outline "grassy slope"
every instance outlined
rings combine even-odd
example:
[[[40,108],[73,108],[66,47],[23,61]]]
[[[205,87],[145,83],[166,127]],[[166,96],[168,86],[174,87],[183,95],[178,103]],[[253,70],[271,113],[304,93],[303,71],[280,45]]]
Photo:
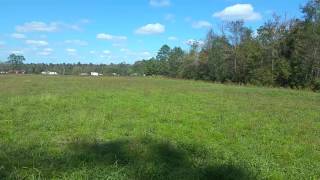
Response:
[[[320,94],[288,90],[247,87],[228,86],[199,82],[176,80],[140,78],[90,78],[68,77],[16,76],[0,76],[0,178],[47,178],[84,179],[88,178],[115,179],[263,179],[295,179],[320,178]]]

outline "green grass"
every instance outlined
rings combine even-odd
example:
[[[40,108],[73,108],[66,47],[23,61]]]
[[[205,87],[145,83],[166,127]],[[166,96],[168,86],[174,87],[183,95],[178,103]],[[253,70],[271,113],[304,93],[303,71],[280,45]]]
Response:
[[[304,91],[264,88],[229,86],[201,82],[154,78],[108,78],[72,77],[14,76],[0,76],[0,179],[185,179],[320,179],[320,94]]]

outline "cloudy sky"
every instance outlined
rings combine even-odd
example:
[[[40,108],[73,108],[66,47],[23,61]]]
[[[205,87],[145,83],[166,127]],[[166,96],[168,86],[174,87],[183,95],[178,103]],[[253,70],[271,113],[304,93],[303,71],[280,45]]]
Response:
[[[62,62],[71,63],[81,62],[86,63],[118,63],[123,62],[132,63],[137,60],[154,56],[161,45],[180,46],[187,50],[189,42],[201,41],[208,29],[213,28],[216,32],[220,29],[222,22],[240,19],[244,20],[248,26],[254,30],[261,25],[275,13],[289,17],[302,17],[298,7],[306,3],[306,0],[201,0],[94,0],[87,1],[73,0],[0,0],[0,60],[5,60],[10,53],[22,54],[27,58],[27,62],[62,63]]]

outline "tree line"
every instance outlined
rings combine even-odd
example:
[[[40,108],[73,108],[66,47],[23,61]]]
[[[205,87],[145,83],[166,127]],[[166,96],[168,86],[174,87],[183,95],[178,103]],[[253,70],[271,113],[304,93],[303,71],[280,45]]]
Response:
[[[28,74],[41,74],[41,72],[49,71],[56,72],[61,75],[79,75],[82,73],[98,72],[98,73],[107,75],[111,75],[115,73],[122,76],[137,75],[133,70],[132,65],[124,63],[116,64],[81,64],[80,62],[72,64],[71,63],[67,63],[55,64],[51,63],[47,64],[43,63],[32,63],[26,64],[24,63],[25,59],[24,56],[20,55],[11,54],[6,62],[0,64],[0,72],[6,72],[23,70]]]
[[[283,19],[279,16],[274,15],[273,19],[267,21],[254,33],[250,28],[246,27],[243,21],[228,22],[218,34],[210,30],[206,36],[204,44],[194,43],[189,51],[185,52],[179,47],[171,48],[167,45],[162,46],[158,53],[157,57],[149,60],[143,60],[135,63],[134,66],[137,71],[149,75],[159,75],[190,79],[214,81],[224,83],[229,82],[241,84],[248,84],[297,88],[310,88],[314,90],[320,90],[320,0],[311,0],[301,9],[304,15],[304,19]]]
[[[23,64],[24,56],[10,55],[7,62],[0,64],[0,71],[11,69],[22,69],[29,73],[39,74],[43,71],[54,71],[60,74],[71,75],[77,75],[81,73],[98,72],[106,75],[116,73],[123,76],[134,75],[145,75],[149,76],[158,75],[179,78],[211,81],[225,83],[250,84],[268,86],[298,88],[307,88],[315,90],[320,90],[320,0],[309,0],[301,10],[304,15],[303,19],[284,19],[279,16],[274,15],[273,19],[267,21],[255,32],[246,26],[243,21],[227,22],[218,33],[211,30],[206,35],[204,43],[195,42],[191,47],[189,51],[185,51],[180,47],[171,48],[167,45],[163,45],[159,51],[156,57],[146,60],[137,61],[132,65],[124,63],[118,64],[75,64]]]

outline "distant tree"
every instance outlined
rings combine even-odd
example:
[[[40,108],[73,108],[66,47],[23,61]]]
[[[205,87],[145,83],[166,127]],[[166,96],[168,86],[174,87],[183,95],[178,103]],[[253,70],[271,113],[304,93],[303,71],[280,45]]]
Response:
[[[209,74],[210,80],[215,81],[224,82],[228,80],[229,79],[230,81],[230,70],[228,61],[229,61],[231,47],[226,37],[224,36],[220,36],[214,35],[210,37],[212,39],[207,41],[211,44],[208,50],[208,62]]]
[[[171,49],[168,45],[163,45],[158,52],[157,56],[156,57],[157,60],[163,61],[167,61],[169,58],[170,53]]]
[[[83,72],[82,67],[79,65],[77,65],[73,67],[72,70],[72,74],[74,75],[78,75]]]
[[[132,66],[134,72],[140,75],[142,75],[146,74],[145,68],[146,60],[141,60],[143,61],[137,61],[133,64],[133,68]]]
[[[158,62],[159,70],[158,75],[168,75],[169,67],[168,62],[171,49],[168,45],[163,45],[158,52],[157,57],[156,55],[156,60],[160,61]]]
[[[302,6],[302,11],[304,14],[305,19],[307,22],[311,22],[318,23],[320,22],[320,1],[318,0],[309,0],[303,8]]]
[[[8,58],[7,63],[11,65],[12,70],[19,70],[23,64],[23,63],[25,60],[25,59],[23,55],[19,55],[11,54]]]
[[[307,4],[302,8],[302,12],[304,13],[305,19],[304,27],[303,32],[304,32],[306,41],[303,43],[305,48],[305,52],[309,55],[309,71],[313,82],[314,81],[319,80],[320,76],[320,1],[318,0],[309,0]]]
[[[289,81],[283,76],[278,78],[277,76],[289,70],[282,68],[288,67],[287,63],[289,57],[285,57],[284,51],[287,48],[285,44],[286,38],[288,32],[289,26],[289,21],[282,21],[280,16],[274,15],[272,20],[267,21],[265,24],[258,29],[258,39],[262,47],[263,52],[261,56],[261,66],[271,71],[271,78],[266,79],[272,79],[272,85],[287,84],[284,82]],[[278,72],[282,70],[284,72]]]
[[[238,49],[241,42],[243,38],[242,39],[244,32],[244,21],[235,21],[228,23],[227,27],[230,35],[229,34],[229,38],[233,47],[232,55],[233,61],[233,66],[234,76],[233,74],[234,79],[232,80],[237,81],[238,79],[237,75],[238,67]]]
[[[177,77],[178,75],[179,70],[182,64],[183,64],[184,52],[180,47],[174,47],[169,54],[168,62],[169,66],[169,75],[172,77]]]
[[[7,71],[7,64],[5,63],[3,63],[5,62],[0,60],[0,71]]]
[[[192,44],[189,52],[185,55],[183,63],[181,67],[181,71],[178,73],[180,74],[179,76],[183,78],[190,79],[197,79],[198,75],[199,56],[198,49],[199,51],[199,44],[197,43],[193,43],[195,44]]]
[[[145,73],[147,76],[160,75],[161,73],[160,65],[160,61],[156,60],[155,58],[151,58],[151,59],[145,62]]]

